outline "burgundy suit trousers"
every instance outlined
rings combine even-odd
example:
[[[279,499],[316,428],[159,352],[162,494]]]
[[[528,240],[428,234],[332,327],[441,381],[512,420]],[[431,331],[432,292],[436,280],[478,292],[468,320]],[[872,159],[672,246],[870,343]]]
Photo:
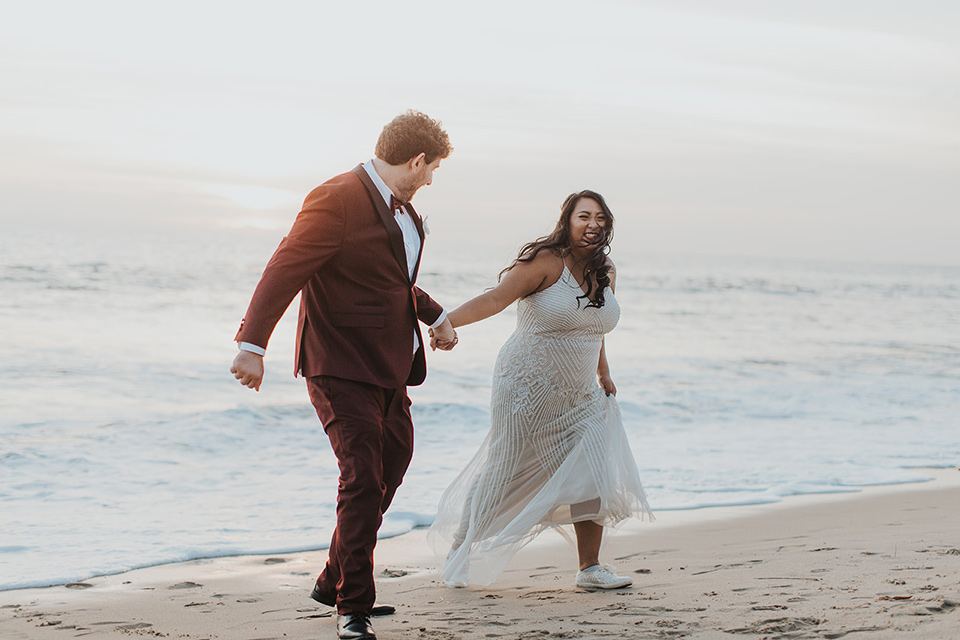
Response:
[[[336,598],[338,613],[369,613],[375,601],[376,595],[373,573],[373,554],[383,514],[389,506],[411,460],[413,451],[413,427],[406,387],[387,389],[373,385],[329,376],[307,377],[309,396],[329,438],[340,468],[337,503],[337,523],[331,541],[327,564],[317,580],[319,591]]]

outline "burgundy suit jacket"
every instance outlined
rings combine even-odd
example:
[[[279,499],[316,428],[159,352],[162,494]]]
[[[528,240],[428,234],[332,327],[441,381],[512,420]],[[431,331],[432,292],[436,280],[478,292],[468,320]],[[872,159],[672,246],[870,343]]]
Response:
[[[414,284],[419,266],[419,256],[412,280],[409,276],[402,234],[391,211],[363,168],[359,165],[351,171],[335,177],[313,190],[306,198],[294,224],[266,266],[235,339],[265,348],[277,322],[298,292],[302,292],[297,330],[295,372],[307,376],[327,375],[392,388],[419,384],[425,379],[426,368],[423,342],[417,319],[433,325],[443,308]],[[406,205],[421,238],[421,248],[424,240],[422,221],[410,205]],[[420,348],[414,353],[414,333],[420,338]]]

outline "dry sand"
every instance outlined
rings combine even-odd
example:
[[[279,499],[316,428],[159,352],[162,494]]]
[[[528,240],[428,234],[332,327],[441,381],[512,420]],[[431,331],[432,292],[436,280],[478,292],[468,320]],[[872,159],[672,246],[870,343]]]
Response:
[[[557,535],[547,533],[517,556],[507,571],[491,586],[452,590],[437,581],[436,560],[426,549],[423,530],[379,543],[377,568],[380,602],[397,605],[396,615],[373,619],[379,639],[530,638],[850,638],[857,640],[893,638],[960,639],[960,474],[955,469],[936,472],[938,480],[925,484],[871,489],[855,494],[792,498],[776,505],[660,513],[658,523],[638,523],[612,537],[602,555],[635,580],[634,587],[610,592],[585,592],[574,588],[575,560],[573,549]],[[330,609],[309,601],[308,594],[326,553],[314,552],[272,557],[241,557],[196,561],[149,568],[60,587],[0,592],[0,636],[2,640],[147,637],[244,640],[336,638],[335,618]]]

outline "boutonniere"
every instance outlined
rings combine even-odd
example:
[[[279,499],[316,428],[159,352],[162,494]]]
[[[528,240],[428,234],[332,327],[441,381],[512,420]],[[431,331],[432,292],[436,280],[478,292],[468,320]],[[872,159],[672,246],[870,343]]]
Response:
[[[425,215],[422,219],[422,224],[425,236],[430,234],[430,230],[429,226],[427,222],[428,218],[429,217]]]

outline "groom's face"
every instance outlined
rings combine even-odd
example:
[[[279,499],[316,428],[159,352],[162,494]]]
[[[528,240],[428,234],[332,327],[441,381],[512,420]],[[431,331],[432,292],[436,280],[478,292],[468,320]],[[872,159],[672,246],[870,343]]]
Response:
[[[405,201],[409,202],[418,189],[424,186],[432,184],[433,175],[434,171],[438,168],[442,159],[437,157],[432,163],[426,163],[425,159],[420,158],[419,162],[412,162],[409,168],[408,176],[398,188],[399,192],[398,197]]]
[[[423,166],[420,177],[420,183],[418,187],[425,186],[432,184],[433,174],[435,170],[439,167],[442,158],[437,158],[432,162]]]

